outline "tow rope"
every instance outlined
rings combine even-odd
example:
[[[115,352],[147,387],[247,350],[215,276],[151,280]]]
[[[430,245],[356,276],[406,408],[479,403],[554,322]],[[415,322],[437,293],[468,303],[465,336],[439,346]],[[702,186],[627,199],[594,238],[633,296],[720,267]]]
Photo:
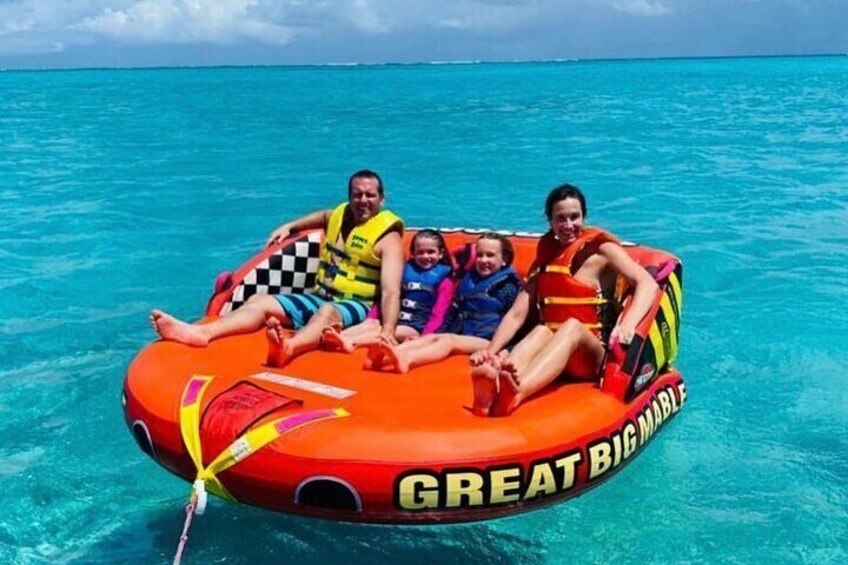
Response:
[[[342,408],[312,410],[289,415],[273,420],[247,431],[234,441],[205,468],[203,462],[200,434],[201,404],[203,396],[213,377],[209,376],[195,375],[189,380],[184,389],[180,405],[180,425],[182,438],[197,471],[196,479],[193,484],[189,502],[185,508],[186,515],[183,530],[173,563],[179,565],[188,537],[188,532],[194,514],[201,515],[205,512],[208,492],[230,501],[237,501],[226,489],[217,475],[226,470],[290,431],[316,422],[350,416],[348,412]]]

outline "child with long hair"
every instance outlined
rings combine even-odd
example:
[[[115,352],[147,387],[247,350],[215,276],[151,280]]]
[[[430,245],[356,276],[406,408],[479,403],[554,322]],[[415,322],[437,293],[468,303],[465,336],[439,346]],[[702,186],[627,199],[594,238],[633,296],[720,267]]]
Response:
[[[456,291],[455,296],[442,328],[446,333],[436,333],[397,345],[381,340],[370,347],[365,363],[365,369],[406,373],[413,367],[436,362],[455,354],[469,354],[487,346],[502,317],[510,308],[520,290],[520,277],[511,266],[514,255],[512,244],[504,235],[487,231],[476,241],[476,257],[473,268],[464,275]]]
[[[431,334],[440,328],[451,302],[454,284],[450,276],[452,271],[443,236],[435,230],[423,229],[416,233],[410,244],[410,258],[405,265],[401,285],[401,307],[394,339],[400,342]],[[375,306],[363,323],[341,330],[334,326],[324,329],[322,337],[322,345],[326,350],[351,352],[357,347],[375,343],[380,336],[379,309]]]

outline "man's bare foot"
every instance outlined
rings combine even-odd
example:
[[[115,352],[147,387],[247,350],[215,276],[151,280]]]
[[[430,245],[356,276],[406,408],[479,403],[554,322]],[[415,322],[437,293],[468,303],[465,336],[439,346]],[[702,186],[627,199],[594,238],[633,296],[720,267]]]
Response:
[[[376,343],[368,347],[368,352],[363,366],[366,370],[370,370],[403,373],[407,373],[410,368],[407,362],[403,358],[397,347],[392,345],[385,340],[381,339]]]
[[[355,349],[353,343],[343,335],[339,328],[335,326],[329,326],[323,330],[321,340],[323,348],[328,351],[338,351],[346,353],[352,353]]]
[[[266,334],[268,338],[268,351],[266,365],[274,367],[280,367],[284,366],[291,360],[293,351],[291,345],[287,343],[288,333],[278,318],[274,317],[269,317],[266,321]]]
[[[190,324],[183,322],[160,310],[154,309],[150,315],[150,322],[154,329],[161,339],[180,343],[196,347],[204,347],[208,345],[209,339],[202,326]]]
[[[495,365],[490,362],[485,362],[473,368],[471,375],[474,395],[472,407],[472,412],[478,416],[488,416],[492,405],[499,393],[499,370]]]
[[[520,378],[518,368],[509,360],[505,360],[501,365],[498,377],[500,391],[493,403],[491,407],[490,414],[494,416],[506,416],[512,413],[516,409],[523,399],[523,397],[520,393]]]

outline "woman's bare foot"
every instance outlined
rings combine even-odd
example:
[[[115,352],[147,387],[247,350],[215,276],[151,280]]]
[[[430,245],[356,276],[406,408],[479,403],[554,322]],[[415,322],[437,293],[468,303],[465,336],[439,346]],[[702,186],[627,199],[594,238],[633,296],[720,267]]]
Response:
[[[500,391],[491,406],[490,414],[494,416],[506,416],[512,413],[516,409],[523,399],[520,393],[520,377],[518,368],[509,360],[505,360],[501,365],[498,377]]]
[[[387,340],[381,339],[378,342],[368,347],[368,352],[362,368],[369,370],[403,373],[407,373],[410,368],[408,363],[403,358],[403,356],[396,346],[391,345]]]
[[[353,343],[342,334],[340,326],[333,325],[324,329],[322,333],[321,342],[324,349],[328,351],[338,351],[346,353],[352,353],[355,348]]]
[[[488,416],[492,405],[499,393],[499,369],[492,362],[485,362],[473,368],[471,374],[474,397],[472,407],[472,412],[478,416]]]
[[[291,360],[293,351],[291,345],[287,343],[288,333],[278,318],[271,316],[266,321],[266,334],[268,338],[268,351],[266,365],[274,367],[280,367],[284,366]]]
[[[150,315],[150,322],[154,329],[161,339],[180,343],[196,347],[204,347],[208,345],[209,339],[202,326],[190,324],[183,322],[160,310],[154,309]]]

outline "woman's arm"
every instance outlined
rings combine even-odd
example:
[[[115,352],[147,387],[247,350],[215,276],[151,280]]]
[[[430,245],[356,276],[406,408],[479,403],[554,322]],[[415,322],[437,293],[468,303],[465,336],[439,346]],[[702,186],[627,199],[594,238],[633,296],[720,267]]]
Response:
[[[634,289],[632,302],[626,314],[619,322],[610,335],[610,342],[616,339],[623,344],[629,344],[634,336],[636,327],[650,309],[658,289],[658,285],[647,271],[640,265],[634,261],[620,245],[608,241],[599,247],[599,253],[607,259],[610,265],[617,273],[626,278]]]
[[[327,226],[332,210],[320,210],[315,212],[308,214],[290,222],[281,225],[271,233],[266,243],[266,247],[286,239],[294,232],[317,228],[323,228]]]

